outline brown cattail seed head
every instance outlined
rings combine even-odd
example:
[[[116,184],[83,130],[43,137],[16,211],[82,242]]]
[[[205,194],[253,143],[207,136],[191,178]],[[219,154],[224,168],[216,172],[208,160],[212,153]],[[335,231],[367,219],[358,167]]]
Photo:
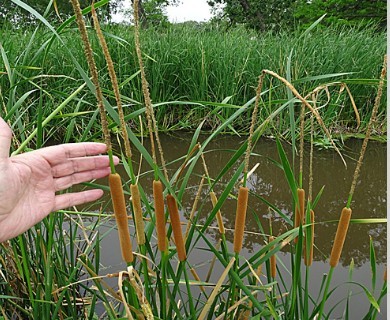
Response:
[[[156,227],[158,243],[158,248],[161,252],[165,252],[167,248],[166,233],[166,225],[164,208],[163,187],[161,181],[153,180],[153,189],[154,203],[156,219]]]
[[[310,222],[312,225],[310,226],[311,230],[310,250],[309,255],[309,259],[307,259],[306,244],[306,240],[304,243],[305,247],[304,252],[304,261],[306,266],[310,266],[312,265],[313,257],[314,239],[314,212],[312,209],[310,212]]]
[[[144,224],[142,211],[141,202],[138,185],[135,185],[131,184],[130,189],[131,190],[132,202],[134,213],[135,222],[137,235],[137,239],[138,245],[142,245],[145,244]]]
[[[246,213],[247,209],[248,197],[249,189],[246,187],[240,187],[239,190],[237,202],[236,217],[235,223],[234,244],[233,243],[234,251],[235,253],[239,253],[242,249],[243,239],[245,227]]]
[[[179,213],[176,200],[172,195],[167,195],[167,204],[171,222],[174,238],[176,244],[179,261],[185,261],[186,259],[186,252],[182,233]]]
[[[225,234],[225,230],[223,222],[222,215],[220,210],[218,210],[216,214],[217,221],[218,225],[219,231],[221,234]],[[212,200],[213,207],[215,207],[218,201],[218,200],[214,192],[212,192],[214,191],[210,192],[211,202]]]
[[[330,257],[330,262],[329,262],[331,267],[336,267],[339,261],[344,243],[348,229],[351,216],[352,210],[349,208],[344,207],[342,211],[337,230]]]
[[[119,174],[115,173],[109,175],[109,183],[110,189],[114,212],[118,229],[118,232],[123,261],[130,263],[133,261],[133,256],[132,247],[128,225],[128,220],[124,196],[121,179]]]
[[[296,228],[300,226],[300,225],[304,223],[305,197],[305,193],[304,189],[299,188],[297,189],[298,199],[298,204],[296,204],[295,208],[295,212],[294,227]],[[297,243],[298,239],[296,238],[295,237],[294,242]]]
[[[273,254],[270,258],[270,263],[271,277],[275,279],[276,277],[276,254]],[[269,243],[273,241],[275,238],[272,236],[270,236],[269,239]],[[273,246],[269,249],[272,250],[274,249],[274,246]]]

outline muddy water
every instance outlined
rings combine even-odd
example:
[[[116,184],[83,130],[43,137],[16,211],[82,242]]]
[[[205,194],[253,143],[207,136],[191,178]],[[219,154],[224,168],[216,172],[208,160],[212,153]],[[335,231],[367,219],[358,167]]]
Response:
[[[338,219],[342,208],[346,203],[357,159],[360,151],[361,141],[351,140],[346,142],[343,153],[347,164],[346,168],[334,151],[316,148],[313,163],[313,198],[324,185],[323,193],[315,211],[316,216],[315,243],[317,247],[314,252],[314,261],[310,276],[310,292],[316,297],[320,287],[322,275],[330,271],[327,262],[337,225],[333,220]],[[377,288],[382,288],[384,267],[386,260],[386,243],[387,235],[386,224],[352,224],[349,229],[342,256],[333,278],[333,285],[348,282],[348,269],[352,259],[355,267],[352,280],[359,282],[371,289],[371,275],[369,259],[369,238],[373,238],[378,264]],[[386,145],[370,141],[352,204],[353,218],[386,218]],[[251,161],[251,167],[258,163],[260,164],[247,182],[251,191],[267,200],[289,217],[292,213],[292,204],[291,195],[284,173],[270,159],[279,161],[275,140],[260,140],[256,146]],[[264,245],[264,234],[269,235],[271,224],[273,234],[277,235],[286,231],[288,227],[281,217],[254,196],[250,196],[246,225],[246,233],[242,255],[248,258]],[[205,156],[211,178],[215,178],[237,148],[243,143],[244,138],[225,136],[214,140],[207,147]],[[171,162],[186,155],[191,139],[191,135],[182,134],[173,136],[161,136],[170,176],[177,170],[182,162]],[[108,268],[100,272],[114,272],[124,268],[120,263],[120,252],[111,248],[119,248],[116,232],[107,233],[102,243],[101,257],[102,264]],[[196,166],[185,195],[181,212],[183,221],[187,222],[203,171],[200,161]],[[208,247],[200,241],[189,254],[189,262],[196,266],[199,274],[206,276],[212,257],[208,251],[201,249]],[[357,286],[350,285],[353,294],[351,301],[350,319],[361,319],[368,310],[368,300]],[[221,209],[227,231],[226,235],[230,246],[233,240],[236,200],[229,198],[223,205]],[[202,189],[202,195],[199,205],[200,218],[198,223],[203,224],[211,209],[207,185]],[[286,279],[291,269],[290,264],[289,245],[278,255],[281,272]],[[332,306],[346,296],[348,285],[344,284],[337,289],[327,305]],[[235,170],[233,169],[220,179],[214,189],[217,195],[221,194]],[[146,193],[151,195],[152,173],[141,176],[140,182]],[[306,157],[304,163],[304,187],[307,192],[309,169],[309,146],[305,146]],[[331,319],[342,318],[345,301],[332,314]],[[218,229],[209,229],[207,235],[214,243],[218,238]],[[386,304],[382,302],[380,319],[386,319]],[[220,274],[217,266],[210,281],[216,281]],[[143,161],[141,172],[150,171],[150,167]],[[292,163],[292,158],[289,145],[284,146]],[[295,157],[295,167],[298,168],[299,157]],[[147,140],[144,146],[149,150]],[[133,159],[140,159],[136,153]]]

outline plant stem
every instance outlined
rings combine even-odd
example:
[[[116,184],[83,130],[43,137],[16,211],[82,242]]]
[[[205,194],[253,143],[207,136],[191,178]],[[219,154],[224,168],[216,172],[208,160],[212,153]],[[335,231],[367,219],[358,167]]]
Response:
[[[323,313],[325,302],[327,299],[327,295],[329,288],[332,276],[334,269],[334,267],[330,267],[329,273],[328,275],[326,284],[324,292],[323,297],[321,304],[319,313],[318,314],[318,320],[322,320],[321,319]]]

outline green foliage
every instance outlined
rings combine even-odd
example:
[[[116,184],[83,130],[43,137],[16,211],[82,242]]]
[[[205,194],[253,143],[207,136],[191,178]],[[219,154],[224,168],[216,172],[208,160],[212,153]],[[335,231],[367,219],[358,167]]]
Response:
[[[51,21],[56,26],[74,14],[70,1],[54,0],[23,0],[24,3],[34,8],[39,13]],[[37,22],[36,18],[28,11],[22,8],[12,0],[3,0],[0,9],[0,27],[4,28],[4,24],[10,27],[18,27],[30,25],[35,25]],[[121,8],[123,0],[111,0],[108,5],[100,10],[100,18],[103,20],[109,21],[112,14],[116,12]],[[81,8],[85,8],[91,4],[91,0],[79,0]]]
[[[324,21],[325,24],[332,25],[358,26],[363,28],[369,24],[374,23],[384,29],[386,28],[387,19],[386,2],[385,0],[365,0],[361,1],[349,0],[315,0],[311,1],[303,0],[299,0],[294,13],[295,18],[304,25],[310,24],[322,15],[325,14],[327,15]]]
[[[223,5],[222,14],[219,16],[220,20],[227,19],[230,25],[242,24],[260,31],[287,29],[291,29],[301,24],[304,29],[324,14],[328,15],[322,23],[328,25],[334,24],[338,25],[355,26],[361,27],[374,22],[383,29],[385,29],[387,20],[385,0],[376,0],[372,1],[368,0],[361,1],[351,0],[314,0],[310,1],[306,0],[261,1],[255,0],[208,0],[209,5],[216,8]]]
[[[294,8],[295,0],[269,1],[247,0],[207,0],[208,4],[213,7],[217,7],[219,5],[224,5],[223,10],[223,17],[227,18],[230,25],[243,24],[251,28],[261,31],[274,30],[278,30],[284,27],[285,28],[292,24],[292,15]]]

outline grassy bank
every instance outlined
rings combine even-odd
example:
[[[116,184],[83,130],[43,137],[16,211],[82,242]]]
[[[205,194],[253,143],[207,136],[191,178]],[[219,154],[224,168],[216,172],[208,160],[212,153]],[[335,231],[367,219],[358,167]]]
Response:
[[[318,86],[341,81],[348,85],[362,119],[362,124],[358,130],[348,91],[338,85],[329,87],[330,100],[325,89],[318,97],[318,106],[325,123],[334,134],[363,132],[374,101],[376,84],[382,58],[386,50],[386,35],[370,29],[362,30],[346,29],[315,29],[305,35],[288,33],[270,34],[256,34],[240,28],[225,31],[208,26],[177,26],[168,29],[143,31],[141,35],[147,75],[150,84],[151,98],[156,108],[156,117],[160,130],[193,129],[205,118],[204,130],[213,129],[253,98],[258,77],[262,69],[269,69],[289,78],[303,96]],[[39,112],[44,119],[84,82],[77,65],[83,70],[87,70],[81,43],[72,23],[58,30],[60,36],[56,37],[44,25],[34,30],[0,30],[2,57],[0,61],[0,101],[8,112],[19,101],[18,109],[10,119],[14,122],[22,122],[27,133],[33,130],[30,119]],[[104,30],[117,72],[126,113],[136,118],[138,112],[143,106],[141,84],[135,52],[132,26],[104,26]],[[44,129],[46,136],[54,135],[61,140],[66,133],[62,128],[72,123],[77,130],[83,130],[94,116],[95,106],[88,88],[84,88],[77,94],[79,101],[70,101],[51,122],[59,131]],[[264,87],[269,89],[263,97],[263,105],[259,114],[260,120],[264,120],[276,109],[287,101],[287,89],[276,80],[265,79]],[[90,34],[102,85],[108,100],[114,101],[103,56],[92,31]],[[278,116],[268,134],[280,134],[291,140],[289,125],[289,113]],[[251,112],[247,112],[234,122],[228,132],[233,128],[241,133],[247,132]],[[380,135],[386,133],[385,114],[386,101],[382,101],[375,133]],[[89,132],[82,139],[89,139],[99,128],[92,124]],[[139,132],[139,125],[134,123],[133,129]],[[295,104],[296,110],[299,114],[299,104]],[[76,137],[71,133],[68,139]],[[291,60],[287,59],[292,51]]]
[[[135,60],[142,66],[142,55],[135,56],[130,36],[131,29],[113,29],[107,34],[120,77],[121,98],[114,101],[102,54],[94,54],[100,74],[90,81],[88,69],[94,70],[93,54],[86,54],[90,61],[86,64],[78,33],[66,24],[56,31],[41,17],[47,29],[13,35],[25,43],[20,45],[15,40],[2,44],[1,53],[5,72],[1,77],[2,114],[16,133],[11,145],[15,155],[33,146],[39,149],[49,137],[60,137],[61,141],[102,139],[100,129],[104,131],[108,153],[112,155],[110,139],[121,136],[126,144],[119,151],[126,173],[121,177],[111,165],[110,184],[96,186],[111,193],[114,215],[108,202],[101,203],[99,211],[70,209],[54,213],[26,233],[0,245],[0,318],[65,319],[215,319],[325,319],[332,318],[336,306],[342,304],[344,312],[348,316],[353,288],[357,287],[366,304],[366,319],[375,319],[380,311],[380,305],[387,292],[387,279],[378,281],[375,243],[369,239],[371,275],[371,288],[353,280],[354,263],[352,259],[348,280],[331,279],[337,266],[350,223],[384,223],[386,219],[351,219],[355,187],[362,188],[359,172],[371,131],[379,128],[385,112],[380,103],[386,69],[384,63],[378,89],[379,72],[383,52],[377,51],[377,64],[365,64],[372,74],[351,74],[355,61],[361,69],[368,56],[375,56],[371,46],[359,61],[340,54],[359,42],[356,38],[338,47],[330,29],[305,34],[302,38],[283,35],[275,36],[267,35],[254,39],[238,29],[226,34],[219,31],[173,29],[162,33],[149,30],[143,34],[142,44],[154,107],[147,103],[145,109],[140,101],[149,101],[147,87],[141,88]],[[345,70],[344,81],[353,86],[362,83],[367,92],[359,113],[362,119],[361,131],[368,129],[352,179],[350,192],[337,198],[342,213],[331,252],[322,253],[329,259],[329,272],[323,275],[319,292],[310,292],[309,284],[314,278],[313,252],[315,248],[315,212],[323,190],[312,190],[313,166],[303,167],[304,156],[312,159],[314,148],[306,153],[302,143],[299,147],[295,135],[308,133],[313,146],[315,134],[328,142],[340,156],[340,166],[344,166],[341,154],[330,134],[357,124],[345,83],[333,83]],[[288,184],[291,202],[287,212],[251,189],[250,177],[257,166],[253,164],[253,147],[266,132],[291,138],[292,165],[280,140],[276,140],[277,157],[270,162],[283,173],[285,180],[278,179],[275,184]],[[172,161],[181,165],[174,170],[165,162],[154,115],[161,129],[196,128],[185,155]],[[117,223],[120,246],[111,249],[122,252],[123,264],[116,274],[106,274],[100,263],[100,244],[115,227],[109,227],[107,233],[101,231],[115,219]],[[237,146],[226,163],[206,163],[205,157],[211,141],[226,131],[233,132],[238,130],[248,136]],[[256,220],[257,234],[265,244],[257,251],[246,255],[242,250],[248,213]],[[233,247],[226,240],[223,212],[225,202],[236,201]],[[191,258],[199,248],[211,257],[203,263],[209,271],[207,275],[200,273]],[[270,220],[260,219],[252,202],[254,196],[268,206]],[[136,133],[142,128],[145,123],[155,145],[148,150]],[[198,182],[195,200],[188,206],[189,178],[195,175]],[[153,182],[153,196],[145,194],[139,178],[148,174]],[[129,146],[138,150],[150,170],[141,172]],[[337,287],[348,286],[347,295],[333,305],[330,300]],[[331,61],[315,56],[320,47],[338,57]],[[287,266],[277,257],[282,249],[290,251],[291,263]],[[203,122],[213,132],[199,143]],[[285,227],[279,230],[271,228],[274,219],[283,219]],[[281,76],[263,68],[273,70],[295,83],[304,98]],[[211,239],[205,235],[218,224],[218,237]],[[321,46],[310,44],[313,39],[334,40]],[[364,43],[376,38],[374,33],[366,32]],[[80,33],[84,32],[81,14],[77,10]],[[202,177],[195,173],[196,163],[203,168]],[[219,172],[214,176],[209,175],[208,164]],[[254,59],[266,56],[266,65]],[[95,90],[100,110],[100,118],[96,109]],[[254,66],[252,72],[243,67],[250,64]],[[338,94],[327,97],[334,87]],[[213,267],[217,264],[223,270],[222,274]],[[12,54],[10,47],[15,47],[19,54]],[[121,114],[121,100],[127,115]],[[178,212],[190,206],[192,212]],[[311,60],[313,69],[303,65]],[[345,68],[346,60],[354,62]],[[240,54],[248,46],[250,51]],[[312,91],[320,84],[320,91]],[[103,99],[99,87],[102,83]]]

